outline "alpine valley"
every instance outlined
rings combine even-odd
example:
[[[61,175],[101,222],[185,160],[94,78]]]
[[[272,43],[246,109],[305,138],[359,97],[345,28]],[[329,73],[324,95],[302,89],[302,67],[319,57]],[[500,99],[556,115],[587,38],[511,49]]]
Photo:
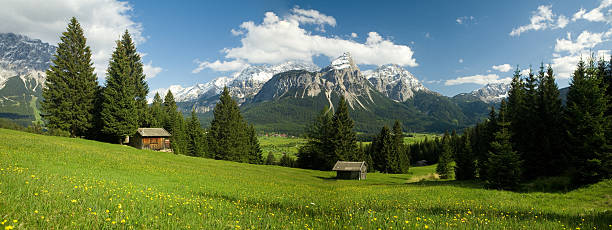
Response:
[[[355,65],[350,53],[345,53],[323,68],[310,63],[292,61],[274,65],[251,65],[229,76],[217,78],[209,82],[188,87],[173,85],[166,89],[157,89],[150,92],[151,97],[157,92],[163,97],[168,90],[172,91],[180,109],[187,114],[194,109],[199,115],[203,124],[208,124],[212,116],[212,111],[222,89],[227,86],[233,97],[237,100],[246,119],[261,131],[301,134],[316,115],[326,108],[333,109],[341,96],[345,97],[350,107],[356,130],[362,133],[375,133],[381,126],[399,119],[408,130],[418,132],[441,132],[451,129],[459,129],[470,126],[485,118],[490,105],[497,103],[506,96],[509,88],[507,84],[491,84],[469,93],[460,94],[454,97],[446,97],[428,89],[412,74],[400,66],[392,64],[384,65],[372,70],[362,71]],[[0,34],[0,117],[12,119],[25,126],[41,119],[38,110],[45,78],[45,71],[51,63],[56,47],[28,37],[10,33]]]

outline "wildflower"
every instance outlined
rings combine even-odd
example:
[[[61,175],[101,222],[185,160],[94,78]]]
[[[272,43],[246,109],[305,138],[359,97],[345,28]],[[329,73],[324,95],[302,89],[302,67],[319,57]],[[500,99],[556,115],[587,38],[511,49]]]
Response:
[[[121,222],[123,224],[126,222],[125,219],[122,219]]]
[[[168,216],[172,216],[172,213],[168,213]]]
[[[7,227],[6,225],[5,230],[9,230],[14,229],[14,227],[10,225],[8,226]]]
[[[78,201],[74,199],[70,201],[73,203],[76,203]]]
[[[430,227],[427,225],[425,225],[424,228],[427,229]]]

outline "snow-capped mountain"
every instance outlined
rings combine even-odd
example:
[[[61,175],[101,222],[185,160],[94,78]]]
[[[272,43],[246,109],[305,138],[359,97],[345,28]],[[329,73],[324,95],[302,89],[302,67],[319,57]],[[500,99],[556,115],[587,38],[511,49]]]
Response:
[[[41,88],[45,80],[45,71],[50,66],[52,58],[56,51],[56,47],[37,39],[32,39],[26,36],[9,33],[0,33],[0,89],[4,88],[9,78],[18,77],[24,82],[32,80],[34,84],[30,90],[35,91]]]
[[[497,103],[508,96],[508,92],[510,91],[510,84],[506,83],[489,83],[483,87],[475,90],[469,93],[462,93],[455,96],[455,98],[463,98],[467,100],[474,99],[480,100],[487,103]]]
[[[382,93],[393,100],[403,102],[413,97],[415,92],[422,91],[429,92],[429,90],[411,73],[405,69],[395,64],[389,64],[378,67],[374,70],[364,71],[364,74],[369,81],[374,85],[375,89]]]
[[[254,101],[259,102],[271,101],[283,97],[303,98],[310,97],[316,97],[322,94],[325,96],[329,106],[333,108],[332,95],[339,96],[344,96],[350,107],[354,109],[368,109],[367,105],[373,103],[372,93],[376,91],[354,63],[350,53],[345,53],[331,62],[331,64],[318,72],[298,71],[292,71],[283,73],[277,75],[265,84],[260,92],[255,96]]]

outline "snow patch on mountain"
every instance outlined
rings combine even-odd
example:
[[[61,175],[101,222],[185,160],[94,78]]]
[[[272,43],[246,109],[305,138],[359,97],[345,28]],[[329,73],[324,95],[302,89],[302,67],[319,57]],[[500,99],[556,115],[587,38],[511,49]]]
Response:
[[[412,73],[398,65],[392,64],[388,64],[378,67],[377,69],[373,70],[364,71],[364,74],[369,81],[374,85],[375,89],[394,100],[403,102],[413,97],[415,92],[422,91],[429,91]]]
[[[484,102],[489,103],[498,103],[503,99],[508,97],[508,94],[510,90],[511,85],[507,83],[489,83],[483,87],[475,90],[469,93],[459,94],[462,95],[468,95],[476,98]]]

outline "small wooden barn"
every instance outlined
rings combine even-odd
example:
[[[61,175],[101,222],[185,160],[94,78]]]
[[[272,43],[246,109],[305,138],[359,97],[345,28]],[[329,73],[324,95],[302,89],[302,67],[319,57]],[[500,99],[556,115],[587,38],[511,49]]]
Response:
[[[367,170],[367,166],[366,162],[357,162],[341,161],[337,161],[332,170],[337,172],[337,178],[340,179],[348,179],[359,180],[366,179]]]
[[[130,139],[130,143],[133,147],[141,149],[148,149],[152,150],[161,151],[170,150],[171,146],[170,145],[170,138],[171,134],[162,128],[138,128],[136,134]]]

